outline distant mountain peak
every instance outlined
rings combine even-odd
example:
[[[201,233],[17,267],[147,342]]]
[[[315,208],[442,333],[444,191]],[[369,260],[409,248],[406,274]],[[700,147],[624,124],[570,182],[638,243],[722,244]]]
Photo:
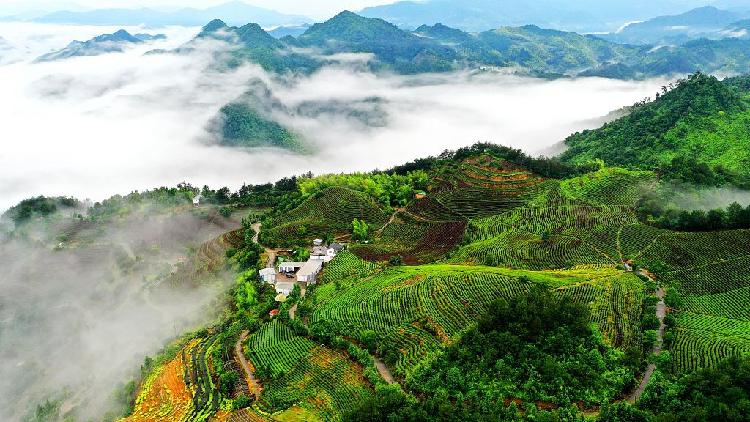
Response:
[[[158,40],[167,38],[162,34],[153,35],[147,34],[138,34],[134,36],[124,29],[121,29],[111,34],[102,34],[84,42],[78,41],[72,41],[68,46],[63,49],[45,54],[37,59],[38,62],[52,61],[83,56],[95,56],[115,52],[123,52],[126,45],[139,44],[148,41]]]
[[[228,26],[223,20],[219,19],[214,19],[207,24],[202,28],[202,32],[205,33],[210,33],[218,31],[223,29],[228,28]]]

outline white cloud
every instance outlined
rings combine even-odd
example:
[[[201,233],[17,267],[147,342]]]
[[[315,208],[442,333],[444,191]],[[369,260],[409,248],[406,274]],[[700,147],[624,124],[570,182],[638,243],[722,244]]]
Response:
[[[4,118],[0,155],[0,208],[6,208],[31,195],[72,195],[99,200],[111,195],[187,181],[199,185],[239,187],[243,183],[265,182],[307,171],[318,173],[385,168],[405,161],[480,141],[495,142],[535,151],[560,141],[571,132],[591,124],[586,122],[656,92],[662,81],[622,82],[599,79],[543,81],[500,75],[452,74],[426,77],[376,76],[332,67],[293,83],[270,83],[275,96],[289,106],[312,100],[352,100],[376,96],[385,100],[383,107],[390,117],[388,127],[368,130],[332,115],[321,119],[278,117],[317,146],[317,154],[300,156],[269,149],[248,151],[206,145],[206,125],[222,106],[242,94],[249,79],[259,77],[269,82],[270,78],[253,65],[223,74],[207,71],[208,55],[198,52],[192,56],[142,55],[153,46],[143,46],[129,52],[41,64],[18,63],[0,67],[0,113]],[[192,33],[176,31],[170,45],[176,45]],[[47,35],[37,24],[32,32]],[[6,33],[0,25],[0,37]]]

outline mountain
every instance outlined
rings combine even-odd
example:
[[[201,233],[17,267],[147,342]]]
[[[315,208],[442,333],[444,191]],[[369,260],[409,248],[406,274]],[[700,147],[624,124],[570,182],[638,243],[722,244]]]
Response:
[[[743,73],[750,65],[750,40],[740,38],[700,39],[673,46],[628,45],[616,43],[597,35],[586,35],[528,25],[517,27],[505,27],[472,34],[440,23],[431,26],[422,25],[412,32],[401,29],[382,19],[364,17],[346,10],[323,23],[317,23],[298,36],[285,35],[277,39],[255,23],[233,28],[220,20],[215,20],[205,26],[195,40],[216,39],[229,43],[233,47],[229,53],[218,54],[226,65],[233,67],[244,61],[256,62],[267,70],[279,73],[311,73],[328,63],[340,63],[339,53],[363,53],[361,65],[375,72],[389,71],[404,74],[434,73],[468,69],[485,71],[500,68],[510,69],[516,73],[549,78],[577,76],[593,76],[620,79],[631,79],[688,74],[700,71],[730,75]],[[190,51],[196,44],[188,43],[180,51]],[[734,32],[743,31],[738,27],[734,27]]]
[[[132,9],[100,9],[88,11],[59,11],[34,19],[35,22],[52,23],[94,25],[132,25],[161,26],[170,25],[193,26],[199,26],[215,18],[220,18],[232,25],[243,25],[249,22],[256,22],[263,26],[271,26],[295,24],[301,24],[311,19],[300,16],[283,14],[272,10],[252,6],[242,2],[235,1],[204,9],[185,8],[172,12],[163,12],[148,8]]]
[[[362,16],[382,18],[402,27],[415,28],[423,24],[432,24],[440,22],[466,31],[479,32],[503,26],[519,26],[531,24],[550,28],[581,32],[611,32],[629,22],[642,21],[652,18],[656,15],[668,15],[680,13],[688,9],[707,5],[705,0],[613,0],[605,2],[594,0],[572,0],[568,1],[546,0],[463,0],[459,2],[448,0],[428,0],[424,1],[402,1],[388,5],[366,8],[361,11]],[[750,6],[750,2],[744,0],[734,1],[735,6]]]
[[[231,47],[228,52],[221,51],[215,54],[215,58],[222,64],[231,68],[248,61],[259,64],[267,71],[279,73],[293,72],[310,73],[320,67],[320,62],[316,58],[292,51],[288,44],[276,39],[255,23],[246,24],[240,27],[230,26],[221,20],[216,19],[206,24],[195,38],[175,51],[181,53],[193,51],[201,41],[211,40],[222,41]]]
[[[568,149],[561,157],[571,163],[582,163],[602,158],[606,164],[639,169],[658,169],[681,180],[710,185],[730,182],[742,186],[750,186],[750,138],[747,131],[750,120],[748,78],[729,79],[721,82],[714,77],[701,74],[696,74],[679,82],[671,90],[662,92],[653,102],[642,102],[631,108],[628,115],[605,125],[599,129],[574,134],[564,141]]]
[[[585,70],[607,63],[622,62],[628,63],[638,57],[639,49],[631,47],[615,44],[593,36],[547,29],[543,29],[533,25],[519,27],[506,27],[478,34],[478,38],[494,51],[497,56],[502,58],[506,65],[517,66],[543,73],[573,75]]]
[[[451,44],[460,44],[469,43],[475,40],[475,37],[465,32],[458,29],[449,27],[440,23],[438,23],[432,26],[424,25],[417,28],[413,33],[419,36],[436,40],[442,43]]]
[[[147,34],[140,34],[132,35],[128,32],[122,29],[112,34],[104,34],[83,42],[79,41],[74,41],[69,44],[63,49],[45,54],[36,59],[37,62],[46,62],[67,59],[67,58],[85,56],[94,56],[116,52],[122,52],[129,46],[149,41],[166,39],[166,36],[162,34],[153,35]]]
[[[709,6],[698,8],[679,15],[658,17],[647,21],[628,25],[621,30],[604,36],[605,38],[619,43],[656,45],[665,44],[681,44],[687,41],[703,37],[713,38],[717,37],[721,38],[727,26],[747,16],[746,14],[722,10]]]
[[[746,19],[739,21],[735,22],[725,28],[722,33],[725,37],[745,39],[750,39],[750,19]]]
[[[310,28],[311,24],[305,24],[303,25],[285,26],[281,26],[272,30],[267,31],[269,34],[278,39],[281,39],[287,37],[297,37],[301,35]]]
[[[384,69],[392,69],[400,73],[415,73],[453,70],[458,56],[456,52],[433,41],[402,30],[384,20],[367,18],[348,11],[344,11],[324,23],[315,24],[297,39],[302,46],[321,48],[325,54],[348,53],[372,53]]]
[[[88,213],[99,219],[47,218],[38,210],[49,202],[41,197],[21,208],[29,210],[26,232],[47,234],[48,239],[66,239],[54,254],[75,253],[92,258],[79,264],[92,277],[115,272],[109,285],[132,273],[135,286],[155,291],[150,281],[207,283],[208,278],[227,277],[226,294],[210,305],[219,317],[171,342],[170,347],[143,362],[130,389],[121,392],[123,407],[111,415],[126,422],[149,420],[206,420],[215,415],[232,420],[303,420],[392,421],[504,421],[541,420],[654,421],[669,420],[744,420],[746,403],[750,403],[750,344],[748,315],[750,256],[750,206],[732,205],[728,212],[685,212],[743,224],[731,230],[712,228],[687,232],[657,227],[642,211],[641,201],[647,194],[669,187],[654,171],[602,166],[577,166],[554,159],[536,159],[495,144],[477,144],[382,171],[287,178],[274,183],[230,189],[163,188],[158,197],[165,223],[188,211],[206,224],[225,224],[224,216],[259,220],[201,244],[188,235],[178,246],[194,243],[183,268],[148,278],[142,274],[170,256],[151,250],[154,244],[133,235],[133,258],[126,251],[104,261],[86,238],[123,222],[130,209],[148,209],[151,197],[137,192],[107,200]],[[696,75],[672,100],[721,93],[716,83]],[[12,286],[42,285],[56,269],[23,272]],[[289,260],[305,261],[325,237],[327,258],[310,260],[301,270]],[[28,266],[59,262],[16,254],[0,254],[8,262],[29,259]],[[23,368],[13,371],[36,382],[45,372]],[[149,220],[133,212],[139,234]],[[22,325],[21,318],[5,319],[7,327]],[[195,208],[189,205],[200,191],[201,201]],[[10,290],[24,298],[29,288]],[[40,313],[15,313],[32,320]],[[73,223],[85,229],[62,231]],[[26,337],[28,330],[5,330]],[[283,274],[277,265],[295,268]],[[259,281],[258,271],[273,278]],[[41,250],[45,243],[28,242]],[[111,356],[91,355],[109,362]]]

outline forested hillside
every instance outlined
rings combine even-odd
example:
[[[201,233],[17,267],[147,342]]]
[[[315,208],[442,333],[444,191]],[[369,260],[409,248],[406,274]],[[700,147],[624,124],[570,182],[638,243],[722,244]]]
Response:
[[[620,44],[600,37],[543,28],[534,25],[508,26],[472,33],[439,24],[432,26],[422,25],[413,32],[401,29],[382,19],[365,17],[345,11],[324,22],[315,24],[296,37],[288,35],[278,40],[251,22],[241,27],[231,27],[219,20],[211,21],[193,41],[180,48],[175,52],[191,51],[207,40],[219,40],[229,44],[233,49],[216,55],[221,66],[234,67],[245,61],[253,62],[276,74],[295,73],[308,74],[329,63],[338,63],[338,53],[364,53],[374,55],[367,65],[372,71],[418,74],[493,67],[510,69],[517,73],[552,78],[576,76],[599,76],[618,79],[637,79],[693,73],[697,71],[726,74],[739,74],[745,71],[750,60],[750,40],[740,37],[721,37],[713,39],[693,39],[670,45],[640,45]],[[301,47],[314,49],[318,54],[312,54]]]
[[[749,93],[746,78],[737,78],[720,81],[714,77],[699,73],[666,88],[652,101],[645,101],[635,105],[627,116],[605,125],[601,128],[571,135],[565,142],[568,149],[562,156],[564,160],[574,163],[582,163],[600,158],[610,165],[641,169],[653,169],[670,178],[703,185],[733,184],[739,186],[747,186],[750,181],[750,161],[747,124],[749,116],[747,103]]]

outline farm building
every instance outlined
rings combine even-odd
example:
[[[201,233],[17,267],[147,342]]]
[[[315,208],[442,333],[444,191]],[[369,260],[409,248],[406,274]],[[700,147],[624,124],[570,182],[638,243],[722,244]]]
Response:
[[[284,273],[292,273],[296,272],[306,264],[303,262],[284,262],[280,264],[279,265],[279,272]]]
[[[344,247],[343,246],[342,244],[334,242],[330,246],[329,244],[329,249],[332,249],[334,252],[336,254],[342,251]]]
[[[273,284],[275,281],[276,276],[276,272],[274,268],[265,268],[260,270],[260,276],[261,280],[265,283],[269,283]]]
[[[339,245],[339,249],[337,250],[331,247],[319,246],[314,246],[310,258],[312,260],[319,260],[327,263],[331,261],[341,249],[341,245],[337,244],[335,245]]]
[[[193,199],[193,205],[197,207],[198,206],[200,205],[201,201],[203,198],[201,194],[197,194]]]
[[[293,281],[280,281],[275,284],[275,289],[278,294],[282,294],[286,296],[288,296],[293,291],[294,287],[297,284]]]
[[[321,239],[314,239],[313,241],[313,245],[316,246],[322,246],[324,241]]]
[[[297,281],[302,283],[315,284],[317,276],[320,272],[324,263],[320,260],[313,260],[311,259],[301,268],[297,274]]]

